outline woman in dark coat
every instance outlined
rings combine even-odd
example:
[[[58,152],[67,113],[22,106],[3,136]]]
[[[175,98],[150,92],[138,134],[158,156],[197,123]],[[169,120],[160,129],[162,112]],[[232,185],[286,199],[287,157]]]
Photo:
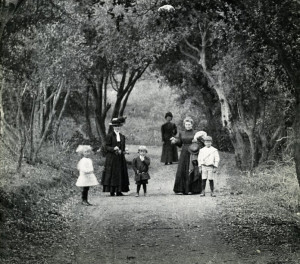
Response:
[[[123,196],[122,192],[129,192],[129,180],[127,166],[125,156],[125,136],[120,133],[120,128],[123,124],[125,120],[124,118],[114,118],[110,124],[113,128],[113,132],[109,133],[106,138],[106,143],[105,147],[106,157],[104,170],[103,172],[101,184],[103,185],[103,192],[110,192],[111,196],[117,195],[118,196]]]
[[[177,128],[175,124],[171,122],[173,116],[171,112],[167,112],[165,115],[166,123],[161,126],[161,130],[163,145],[161,158],[161,162],[165,163],[165,165],[170,164],[171,164],[178,161],[178,154],[176,145],[172,144],[170,138],[174,137],[177,133]]]
[[[201,192],[201,176],[199,172],[197,161],[197,150],[193,148],[192,143],[196,141],[197,142],[194,138],[196,131],[193,130],[193,118],[187,117],[184,121],[185,130],[179,133],[179,135],[176,139],[174,136],[171,140],[172,144],[182,147],[177,169],[174,187],[173,190],[176,194],[197,194]],[[193,144],[199,144],[198,149],[202,146],[202,142]]]

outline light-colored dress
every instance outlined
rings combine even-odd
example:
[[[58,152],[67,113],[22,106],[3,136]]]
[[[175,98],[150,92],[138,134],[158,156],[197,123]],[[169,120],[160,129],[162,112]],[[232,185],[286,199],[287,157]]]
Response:
[[[94,186],[99,184],[99,183],[94,173],[93,164],[91,159],[83,157],[78,163],[77,166],[78,171],[79,169],[79,176],[76,183],[76,186],[81,187]]]

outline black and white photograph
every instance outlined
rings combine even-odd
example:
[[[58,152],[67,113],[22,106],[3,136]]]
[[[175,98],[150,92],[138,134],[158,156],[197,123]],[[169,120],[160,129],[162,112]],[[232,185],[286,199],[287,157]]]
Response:
[[[300,264],[300,0],[0,0],[0,264]]]

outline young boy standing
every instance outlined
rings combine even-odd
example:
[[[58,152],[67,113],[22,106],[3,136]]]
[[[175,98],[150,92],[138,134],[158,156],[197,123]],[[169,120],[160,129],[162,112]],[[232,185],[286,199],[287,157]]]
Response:
[[[150,163],[150,158],[146,156],[147,152],[148,152],[146,146],[139,146],[138,151],[139,156],[133,159],[132,166],[133,169],[135,173],[135,179],[137,186],[137,191],[135,196],[139,198],[139,193],[141,186],[143,184],[144,196],[147,196],[147,187],[148,181],[150,178],[150,176],[148,172]]]
[[[201,196],[205,196],[205,189],[207,180],[208,178],[210,186],[211,192],[211,196],[213,197],[217,196],[214,193],[214,179],[219,163],[220,160],[218,150],[212,146],[212,139],[209,135],[204,138],[204,145],[206,146],[199,150],[198,159],[199,172],[202,172],[202,191],[200,195]]]

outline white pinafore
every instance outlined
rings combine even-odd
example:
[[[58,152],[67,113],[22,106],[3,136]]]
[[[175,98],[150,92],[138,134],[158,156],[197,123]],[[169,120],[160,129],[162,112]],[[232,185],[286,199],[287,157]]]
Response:
[[[76,183],[76,186],[81,187],[94,186],[99,184],[99,183],[94,173],[93,164],[91,159],[83,157],[78,163],[77,166],[78,171],[79,169],[79,176]]]

